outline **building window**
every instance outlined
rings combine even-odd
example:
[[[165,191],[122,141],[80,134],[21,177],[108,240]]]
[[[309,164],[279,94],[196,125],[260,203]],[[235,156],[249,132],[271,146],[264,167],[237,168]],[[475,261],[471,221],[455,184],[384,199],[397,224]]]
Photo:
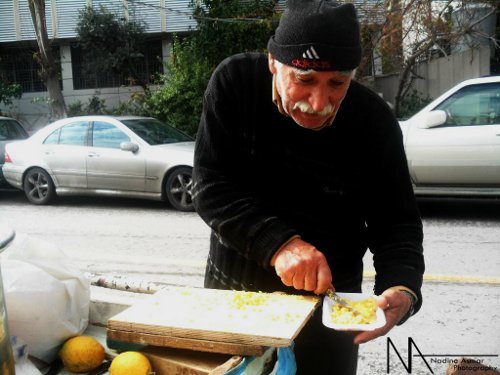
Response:
[[[21,85],[23,93],[36,92],[42,92],[46,91],[46,87],[38,74],[39,66],[33,57],[37,49],[27,48],[11,48],[9,49],[2,49],[0,56],[0,71],[2,74],[9,82]],[[59,56],[59,49],[54,47],[54,51],[55,56]]]
[[[104,74],[97,72],[93,73],[85,72],[83,62],[85,57],[84,52],[78,45],[71,45],[71,54],[73,77],[73,86],[75,90],[125,86],[133,84],[126,76],[117,74]],[[143,81],[149,84],[154,83],[156,74],[163,72],[162,53],[162,47],[160,39],[146,42],[145,49],[143,53],[144,57],[139,59],[135,67]]]

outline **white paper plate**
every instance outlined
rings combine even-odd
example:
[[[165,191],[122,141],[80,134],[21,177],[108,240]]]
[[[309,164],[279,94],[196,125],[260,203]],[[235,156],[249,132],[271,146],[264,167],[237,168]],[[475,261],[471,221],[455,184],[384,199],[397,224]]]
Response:
[[[384,311],[380,308],[377,309],[376,314],[376,321],[372,323],[368,324],[342,324],[334,323],[331,316],[332,308],[336,303],[331,299],[327,296],[325,296],[323,302],[323,307],[322,316],[323,324],[327,327],[337,330],[348,331],[369,331],[384,326],[386,323],[385,315]],[[357,301],[375,296],[372,295],[359,293],[343,293],[337,292],[336,294],[341,297],[349,299],[353,301]]]

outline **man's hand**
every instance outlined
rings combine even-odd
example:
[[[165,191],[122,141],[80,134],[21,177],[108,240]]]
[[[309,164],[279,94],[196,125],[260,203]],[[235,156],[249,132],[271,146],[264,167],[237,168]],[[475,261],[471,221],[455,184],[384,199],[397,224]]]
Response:
[[[404,317],[411,307],[412,302],[409,296],[401,291],[388,289],[382,293],[382,295],[377,298],[377,303],[380,308],[384,310],[386,319],[386,324],[382,327],[371,331],[367,331],[359,333],[355,336],[354,341],[355,344],[360,344],[365,343],[378,337],[386,334],[398,323],[400,319]]]
[[[298,238],[294,238],[282,246],[272,259],[271,265],[274,266],[277,274],[285,285],[292,286],[296,289],[311,291],[318,295],[323,293],[332,285],[332,275],[325,256],[311,244]]]

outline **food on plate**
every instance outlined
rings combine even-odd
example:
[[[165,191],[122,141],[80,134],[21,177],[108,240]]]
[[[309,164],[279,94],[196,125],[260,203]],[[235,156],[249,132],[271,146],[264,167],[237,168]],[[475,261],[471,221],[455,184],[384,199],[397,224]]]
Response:
[[[357,301],[346,299],[348,303],[344,306],[337,303],[332,306],[332,312],[331,314],[332,322],[336,324],[371,324],[377,320],[376,312],[378,307],[375,298],[371,297]]]
[[[76,373],[86,373],[96,368],[104,361],[105,355],[104,347],[94,338],[89,336],[82,336],[84,335],[71,338],[66,341],[59,352],[59,354],[64,366],[68,371]]]
[[[139,352],[135,351],[127,351],[120,354],[114,358],[110,366],[109,371],[110,375],[146,375],[153,374],[151,364],[148,358],[143,354]]]

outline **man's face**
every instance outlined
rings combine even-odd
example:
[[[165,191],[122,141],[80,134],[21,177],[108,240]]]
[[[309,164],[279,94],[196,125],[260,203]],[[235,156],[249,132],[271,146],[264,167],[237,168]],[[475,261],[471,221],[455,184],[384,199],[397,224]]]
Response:
[[[351,76],[337,71],[320,72],[311,70],[304,71],[279,63],[269,55],[269,66],[270,70],[275,76],[278,93],[281,97],[283,108],[286,113],[299,125],[305,128],[315,130],[319,130],[331,123],[337,112],[342,101],[345,96],[351,81]]]

